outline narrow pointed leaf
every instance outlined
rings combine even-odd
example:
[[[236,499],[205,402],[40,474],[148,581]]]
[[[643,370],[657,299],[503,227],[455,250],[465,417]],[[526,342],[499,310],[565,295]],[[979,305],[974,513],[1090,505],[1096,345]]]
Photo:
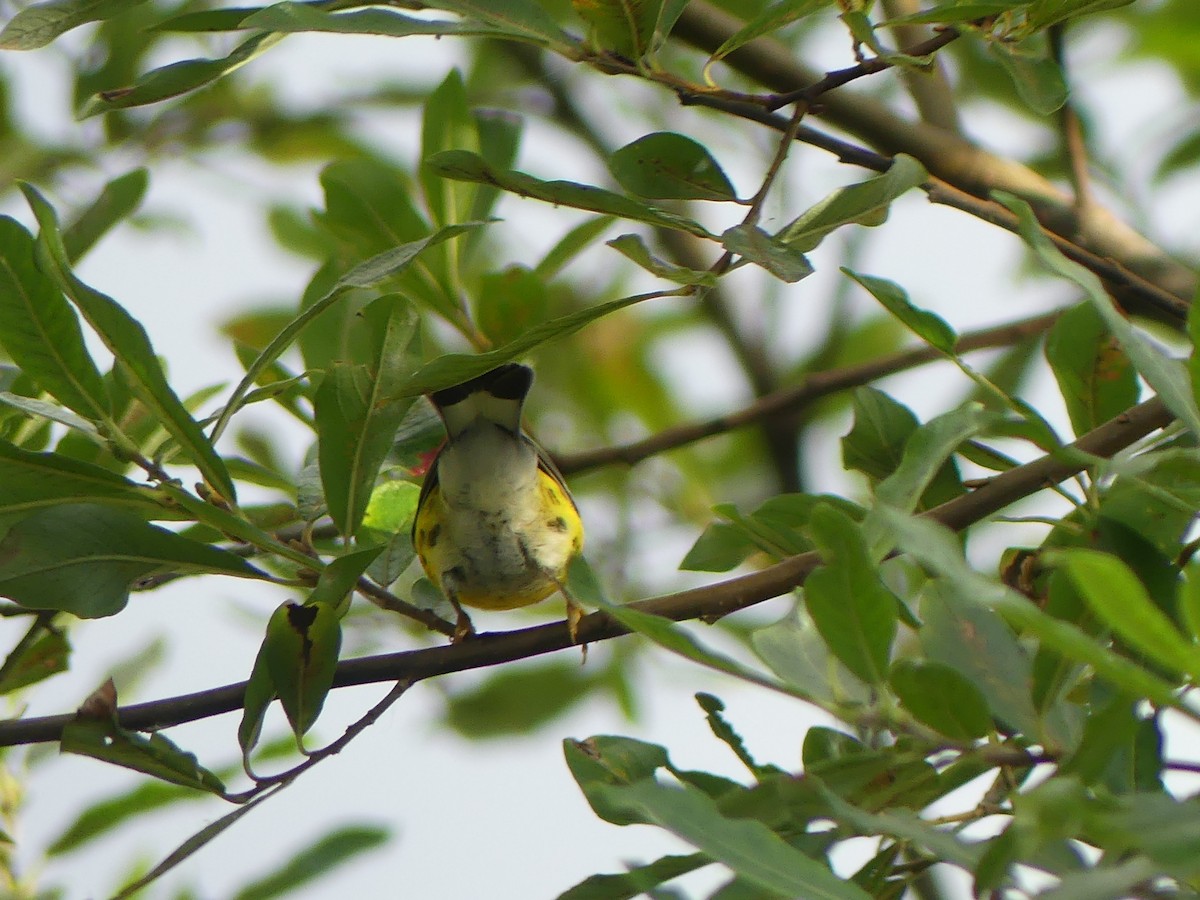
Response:
[[[406,299],[399,295],[390,295],[376,301],[361,313],[383,335],[374,365],[339,364],[327,373],[314,399],[318,437],[318,456],[328,511],[343,535],[355,535],[366,511],[380,467],[392,445],[398,427],[414,400],[399,396],[399,387],[408,373],[409,350],[416,333],[417,319]]]
[[[139,207],[148,186],[149,176],[147,169],[139,168],[108,182],[97,199],[74,220],[71,225],[63,230],[63,243],[68,259],[74,264],[114,226],[129,216]]]
[[[130,509],[150,518],[170,518],[174,515],[165,507],[155,502],[153,492],[105,468],[56,453],[28,451],[0,439],[0,515],[26,512],[63,503],[93,502]]]
[[[56,281],[36,265],[36,241],[16,220],[0,216],[0,341],[10,358],[42,388],[62,403],[91,422],[101,422],[107,415],[108,401],[101,374],[86,348],[78,319]]]
[[[995,198],[1018,216],[1021,236],[1034,252],[1038,259],[1054,273],[1080,286],[1103,320],[1110,333],[1116,338],[1141,375],[1159,395],[1167,406],[1195,436],[1200,435],[1200,414],[1188,375],[1181,361],[1169,357],[1138,332],[1117,307],[1095,274],[1064,257],[1043,232],[1027,202],[1011,194],[995,191]]]
[[[784,282],[794,283],[810,275],[814,270],[806,256],[799,250],[778,240],[757,226],[742,224],[726,230],[721,236],[721,243],[728,250],[759,266]]]
[[[407,269],[425,249],[477,227],[483,223],[466,223],[445,227],[426,237],[385,251],[353,268],[338,280],[328,292],[293,319],[263,350],[249,367],[212,427],[212,437],[214,441],[223,433],[234,413],[240,408],[262,372],[279,358],[296,339],[302,330],[338,301],[347,289],[353,287],[370,287]]]
[[[218,794],[224,793],[224,786],[214,774],[198,764],[195,756],[182,750],[166,737],[157,733],[146,736],[120,727],[112,720],[79,718],[64,726],[61,744],[62,751],[88,756],[141,772],[172,783]]]
[[[857,282],[867,290],[892,314],[919,337],[935,348],[948,355],[953,355],[958,335],[940,316],[914,306],[903,288],[889,280],[857,273],[843,266],[841,271]]]
[[[31,185],[23,184],[22,190],[41,227],[39,238],[40,259],[51,269],[50,273],[115,356],[138,398],[177,442],[214,490],[231,503],[236,500],[236,492],[224,463],[168,383],[145,329],[115,300],[83,283],[72,272],[60,235],[56,213],[46,200]]]
[[[722,169],[704,146],[684,135],[668,132],[657,132],[638,139],[614,152],[607,163],[614,176],[626,190],[649,199],[736,201],[736,192]]]
[[[1082,435],[1115,417],[1138,402],[1139,388],[1137,374],[1128,357],[1108,330],[1094,306],[1085,303],[1063,314],[1051,329],[1046,338],[1045,354],[1057,381],[1076,435]]]
[[[1200,648],[1185,638],[1171,621],[1151,599],[1144,585],[1122,560],[1109,554],[1087,549],[1072,549],[1054,553],[1053,560],[1064,568],[1076,588],[1100,619],[1130,645],[1157,662],[1175,671],[1200,679]]]
[[[0,594],[32,609],[60,609],[84,618],[104,617],[118,612],[126,603],[133,584],[139,579],[156,572],[207,572],[253,578],[269,577],[237,555],[209,545],[196,542],[150,524],[134,514],[118,508],[88,504],[62,504],[40,510],[11,526],[0,540]]]
[[[694,220],[662,210],[634,199],[591,185],[567,181],[543,181],[520,171],[495,168],[477,154],[462,150],[447,150],[428,158],[426,164],[432,172],[446,178],[496,186],[511,193],[553,204],[581,209],[675,230],[681,230],[699,237],[712,238],[711,234]]]
[[[269,621],[263,651],[268,669],[281,703],[298,742],[312,726],[319,715],[328,692],[331,687],[341,645],[341,632],[339,618],[333,606],[324,602],[302,605],[289,602],[279,607]]]
[[[843,513],[831,507],[821,506],[813,511],[809,524],[823,557],[824,565],[812,573],[805,584],[806,607],[823,638],[837,658],[853,673],[868,683],[879,684],[885,680],[898,619],[896,598],[884,585],[869,553],[859,525]]]
[[[423,19],[380,8],[361,9],[335,13],[320,9],[308,3],[294,2],[281,2],[256,11],[245,9],[235,22],[225,24],[241,29],[254,28],[283,33],[318,32],[349,34],[369,34],[394,37],[406,37],[415,35],[501,37],[508,33],[503,29],[472,20]]]
[[[11,50],[30,50],[45,46],[64,33],[86,23],[108,19],[140,4],[145,0],[47,0],[24,7],[0,30],[0,49]]]
[[[808,210],[779,233],[777,239],[805,253],[813,249],[830,233],[845,224],[879,225],[884,221],[890,204],[909,190],[926,182],[930,175],[914,157],[898,153],[889,169],[883,174],[863,182],[838,189]]]
[[[153,70],[140,77],[132,86],[102,92],[88,99],[79,110],[78,117],[83,119],[110,111],[146,105],[193,91],[218,80],[267,50],[284,36],[266,31],[254,35],[239,45],[227,56],[215,59],[201,58],[179,61]]]

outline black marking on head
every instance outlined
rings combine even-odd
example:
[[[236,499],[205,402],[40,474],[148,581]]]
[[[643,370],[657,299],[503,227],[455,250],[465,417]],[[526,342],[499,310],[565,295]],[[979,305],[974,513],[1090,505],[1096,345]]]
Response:
[[[546,527],[559,532],[566,532],[568,529],[568,525],[566,521],[563,517],[559,516],[546,522]]]
[[[432,393],[430,398],[434,405],[440,409],[455,405],[475,393],[484,391],[500,399],[515,400],[523,400],[530,390],[533,379],[533,370],[527,366],[515,363],[506,363],[479,376],[454,386]]]

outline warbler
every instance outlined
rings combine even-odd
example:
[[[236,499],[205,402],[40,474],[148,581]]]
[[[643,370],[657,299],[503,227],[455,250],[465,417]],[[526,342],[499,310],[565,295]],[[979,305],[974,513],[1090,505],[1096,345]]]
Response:
[[[445,426],[448,438],[426,473],[412,530],[413,545],[426,573],[452,605],[458,615],[453,639],[456,643],[475,633],[464,606],[490,610],[508,610],[536,603],[561,589],[567,602],[568,623],[573,641],[582,612],[562,587],[570,560],[582,550],[583,524],[569,490],[551,459],[521,428],[522,409],[534,377],[529,366],[509,363],[455,386],[429,395]]]

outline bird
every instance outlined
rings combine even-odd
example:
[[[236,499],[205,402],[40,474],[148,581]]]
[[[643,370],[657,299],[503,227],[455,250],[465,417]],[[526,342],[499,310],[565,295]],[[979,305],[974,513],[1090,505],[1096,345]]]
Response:
[[[444,424],[448,437],[425,474],[412,529],[413,545],[424,571],[453,607],[457,616],[452,642],[458,643],[476,634],[464,607],[504,611],[534,604],[560,590],[566,600],[568,629],[574,643],[582,611],[563,586],[569,564],[583,550],[583,522],[567,485],[548,454],[521,429],[523,405],[533,383],[534,371],[527,365],[508,362],[469,380],[428,395]]]

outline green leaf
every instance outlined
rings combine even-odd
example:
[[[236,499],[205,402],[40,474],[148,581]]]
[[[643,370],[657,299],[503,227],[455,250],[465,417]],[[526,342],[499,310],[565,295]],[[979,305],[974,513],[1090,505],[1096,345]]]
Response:
[[[1090,14],[1119,8],[1133,2],[1133,0],[1033,0],[1025,11],[1028,28],[1042,30],[1056,24]]]
[[[536,275],[548,282],[555,277],[573,260],[583,251],[589,249],[612,224],[615,219],[611,216],[589,217],[566,233],[546,254],[534,269]]]
[[[167,381],[158,358],[142,325],[114,300],[81,282],[71,270],[59,232],[56,213],[44,198],[30,185],[22,184],[21,188],[41,227],[38,241],[41,262],[51,268],[49,273],[77,307],[119,362],[125,377],[141,402],[187,454],[213,489],[230,503],[236,501],[236,492],[223,462]]]
[[[715,522],[708,525],[691,547],[678,567],[683,571],[727,572],[739,565],[758,549],[756,544],[741,527],[727,523]]]
[[[952,1],[921,12],[888,19],[888,26],[902,24],[955,24],[964,23],[999,15],[1028,5],[1029,0],[996,0],[996,2],[961,2]]]
[[[220,795],[224,793],[224,786],[214,774],[198,764],[195,755],[185,752],[160,733],[145,736],[120,727],[112,720],[77,718],[64,727],[61,742],[61,751],[87,756],[147,774],[171,783]]]
[[[611,51],[633,59],[639,59],[651,49],[657,23],[663,0],[572,0],[572,6],[583,21],[587,24],[591,41],[597,49]]]
[[[206,796],[176,785],[155,781],[143,781],[126,793],[99,801],[81,812],[50,844],[46,852],[51,857],[68,853],[92,841],[109,833],[117,827],[150,812],[181,801],[207,800]]]
[[[645,820],[623,808],[620,803],[609,803],[596,789],[611,785],[628,785],[643,779],[652,778],[659,768],[672,768],[667,752],[662,746],[624,737],[600,735],[581,741],[568,739],[563,741],[564,756],[569,770],[594,812],[603,820],[617,825],[644,824]]]
[[[349,596],[363,573],[378,556],[382,547],[368,547],[344,553],[331,561],[321,570],[317,585],[305,601],[306,605],[325,605],[334,610],[340,616],[344,615],[348,604]]]
[[[769,34],[793,22],[809,16],[832,4],[833,0],[781,0],[764,9],[723,42],[711,56],[705,69],[755,39]]]
[[[985,606],[963,599],[956,591],[942,587],[928,591],[922,601],[921,610],[925,623],[921,633],[921,642],[929,659],[956,670],[971,683],[986,700],[988,710],[1012,728],[1032,737],[1039,735],[1041,728],[1037,712],[1032,703],[1032,662],[1007,623],[994,611]]]
[[[867,386],[856,389],[853,395],[853,423],[851,429],[841,440],[843,465],[848,469],[860,471],[876,482],[883,480],[895,471],[903,458],[905,444],[919,426],[919,421],[910,409],[876,388]]]
[[[663,883],[711,864],[713,860],[705,854],[695,853],[681,856],[672,855],[664,856],[646,865],[634,866],[619,874],[601,874],[593,875],[559,895],[558,900],[634,900]]]
[[[576,660],[569,662],[549,662],[506,667],[473,689],[452,694],[446,699],[445,724],[467,738],[484,739],[528,734],[565,713],[605,684],[603,675],[584,671]]]
[[[283,38],[282,34],[263,32],[254,35],[239,45],[227,56],[215,59],[201,58],[178,61],[143,74],[132,86],[102,92],[86,100],[78,112],[78,118],[84,119],[110,111],[146,105],[190,92],[213,83],[267,50]]]
[[[299,605],[289,601],[278,608],[269,621],[263,651],[273,684],[298,743],[318,718],[333,681],[341,644],[341,632],[339,616],[332,604],[321,602]]]
[[[384,481],[373,490],[357,536],[359,543],[364,546],[379,545],[380,553],[367,569],[367,575],[379,584],[390,585],[405,571],[416,555],[411,539],[411,528],[415,516],[420,489],[419,485],[405,481]]]
[[[642,137],[615,151],[608,159],[609,169],[620,184],[628,191],[649,199],[736,201],[738,196],[724,171],[703,145],[683,135],[670,132],[656,132]]]
[[[1021,235],[1042,263],[1054,273],[1081,287],[1104,321],[1109,331],[1117,340],[1141,375],[1159,395],[1170,411],[1179,418],[1194,436],[1200,436],[1200,414],[1189,378],[1181,362],[1166,355],[1135,329],[1116,306],[1095,275],[1083,267],[1065,258],[1042,231],[1028,203],[1014,195],[994,191],[995,198],[1017,215]]]
[[[19,646],[5,659],[0,680],[0,695],[7,694],[41,681],[55,674],[65,671],[69,668],[70,645],[65,634],[56,630],[48,631],[26,646]]]
[[[752,683],[790,693],[787,689],[729,656],[707,647],[671,620],[625,606],[613,604],[599,596],[590,599],[607,613],[632,631],[649,639],[663,648],[699,664]]]
[[[126,605],[132,585],[142,578],[158,572],[206,572],[252,578],[269,577],[235,554],[197,542],[150,524],[126,510],[92,504],[62,504],[40,510],[11,526],[0,541],[0,594],[28,608],[64,610],[86,619],[113,615]]]
[[[461,73],[453,68],[439,86],[430,92],[425,102],[422,123],[421,159],[425,159],[441,151],[455,149],[478,150],[477,135],[468,105],[466,92]],[[464,199],[466,188],[461,184],[449,181],[429,172],[422,165],[420,177],[427,204],[436,225],[441,225],[465,219],[465,209],[457,208]]]
[[[989,412],[979,403],[969,402],[920,426],[906,441],[901,462],[891,474],[876,486],[876,496],[883,503],[910,511],[917,508],[923,497],[937,504],[960,494],[962,489],[952,457],[963,443],[979,434],[996,421],[996,414]]]
[[[60,35],[85,23],[109,19],[144,2],[144,0],[48,0],[24,7],[8,22],[0,33],[0,49],[11,50],[31,50],[47,45]]]
[[[607,243],[643,269],[657,276],[679,284],[712,286],[716,284],[717,278],[714,273],[707,271],[700,271],[678,266],[665,261],[652,254],[641,236],[634,234],[623,234]]]
[[[971,871],[979,860],[978,846],[957,839],[953,834],[931,825],[914,812],[902,809],[872,812],[854,806],[821,784],[821,795],[829,805],[832,819],[863,835],[891,835],[905,842],[926,848],[940,859]]]
[[[262,372],[279,358],[305,328],[340,299],[348,288],[355,287],[368,287],[404,271],[429,247],[468,231],[482,223],[467,223],[445,227],[426,237],[385,251],[358,265],[344,275],[319,299],[309,306],[287,325],[258,356],[247,369],[247,373],[235,388],[212,428],[212,440],[216,440],[224,431],[233,415],[241,406]],[[401,393],[397,396],[417,396]]]
[[[1030,633],[1040,640],[1042,646],[1054,650],[1068,659],[1092,666],[1098,676],[1119,690],[1135,697],[1143,697],[1160,706],[1178,708],[1181,702],[1174,685],[1154,675],[1135,663],[1101,646],[1077,627],[1048,615],[1022,595],[973,570],[963,557],[961,545],[949,528],[927,519],[907,515],[879,506],[878,513],[887,523],[902,550],[941,577],[946,587],[958,596],[958,605],[996,611],[1014,626]],[[995,713],[1000,713],[985,685],[976,681]],[[955,653],[962,654],[962,641],[957,641]],[[1017,656],[1009,655],[1006,659],[1015,660],[1024,654],[1022,650]],[[961,665],[955,667],[971,677]]]
[[[810,617],[801,608],[797,613],[753,632],[750,639],[751,646],[759,658],[785,683],[800,694],[826,704],[860,704],[869,702],[875,690],[851,672],[830,652],[828,645],[818,632]]]
[[[358,856],[384,845],[391,835],[387,828],[361,825],[346,825],[333,830],[296,853],[269,875],[254,880],[236,893],[233,900],[267,900],[289,894],[323,877],[328,873]]]
[[[1108,421],[1138,402],[1139,388],[1137,374],[1128,358],[1108,331],[1095,307],[1089,304],[1082,304],[1063,314],[1051,329],[1046,338],[1045,354],[1057,381],[1076,435],[1081,435]]]
[[[347,34],[368,34],[395,37],[406,37],[415,35],[501,37],[507,33],[504,29],[471,20],[420,19],[389,10],[377,8],[330,12],[306,3],[285,1],[260,9],[245,9],[237,19],[212,30],[245,29],[252,28],[281,33],[316,32]]]
[[[1038,115],[1044,117],[1052,115],[1067,102],[1069,91],[1059,64],[1049,55],[1046,41],[1040,36],[1016,44],[1006,41],[987,41],[989,54],[998,61],[1011,80],[1018,94],[1025,104]]]
[[[929,174],[916,158],[899,153],[885,173],[869,180],[838,189],[826,197],[787,226],[776,236],[778,240],[804,252],[812,251],[829,233],[844,225],[854,223],[870,226],[882,224],[886,219],[890,204],[907,191],[928,181]]]
[[[238,739],[242,752],[243,767],[247,773],[252,773],[250,753],[258,742],[267,711],[271,703],[278,695],[268,661],[267,647],[270,631],[260,647],[247,682],[242,704],[243,711],[238,730]]]
[[[407,298],[395,293],[378,299],[361,312],[363,320],[379,338],[376,357],[367,365],[338,364],[326,374],[314,398],[320,470],[328,511],[342,535],[353,536],[361,524],[381,465],[389,451],[398,428],[413,399],[399,397],[398,390],[410,368],[413,344],[417,335],[418,320]]]
[[[884,585],[869,552],[858,524],[843,513],[831,507],[819,506],[813,512],[809,524],[825,564],[810,575],[804,589],[806,606],[818,630],[832,651],[847,668],[865,682],[879,684],[885,681],[891,648],[897,625],[897,599]]]
[[[158,864],[143,876],[125,885],[112,900],[126,900],[135,896],[143,888],[150,884],[200,850],[252,810],[260,803],[274,795],[274,790],[261,794],[206,826],[188,838]]]
[[[629,810],[640,819],[663,828],[702,851],[759,887],[785,897],[803,897],[807,900],[865,900],[869,896],[855,885],[836,876],[824,865],[792,847],[762,822],[752,819],[728,818],[722,815],[713,799],[690,785],[681,788],[664,786],[649,778],[626,785],[597,785],[592,790],[607,802]]]
[[[784,282],[795,283],[815,271],[805,255],[797,249],[778,240],[756,226],[742,223],[727,230],[721,236],[721,243],[729,252],[737,254],[759,266]]]
[[[857,282],[868,291],[893,315],[920,338],[942,353],[953,356],[958,334],[940,316],[912,305],[904,289],[892,281],[872,276],[859,274],[846,267],[842,267],[841,271]]]
[[[501,364],[524,356],[542,344],[571,335],[596,319],[662,294],[656,293],[648,295],[635,295],[601,303],[542,323],[528,330],[518,338],[494,350],[478,354],[447,354],[430,361],[407,379],[397,391],[400,397],[415,397],[458,384],[487,372]]]
[[[511,193],[553,204],[575,208],[645,223],[654,226],[683,231],[704,238],[713,238],[711,234],[694,220],[665,211],[625,196],[591,185],[567,181],[544,181],[519,171],[496,168],[479,155],[465,150],[447,150],[424,160],[430,171],[444,178],[493,185]]]
[[[42,508],[65,503],[91,502],[128,509],[148,518],[171,518],[173,513],[155,500],[153,491],[99,466],[56,453],[28,451],[0,439],[0,515],[22,514]]]
[[[480,329],[495,346],[518,338],[531,327],[547,318],[551,307],[551,294],[547,284],[538,274],[520,265],[510,265],[502,270],[484,273],[481,278],[475,299],[476,321]]]
[[[53,279],[42,272],[36,261],[35,239],[15,220],[3,215],[0,219],[0,342],[12,360],[44,389],[66,406],[93,422],[103,421],[107,416],[109,401],[100,373],[86,348],[78,319]]]
[[[992,722],[985,698],[975,685],[957,670],[949,666],[927,660],[908,659],[896,661],[887,677],[891,686],[905,707],[918,721],[955,740],[971,740],[984,737],[992,728]]]
[[[150,27],[148,31],[168,33],[172,32],[195,33],[241,30],[243,21],[254,13],[264,11],[264,7],[227,7],[216,9],[211,9],[170,16]],[[267,28],[266,30],[286,31],[286,28]],[[288,4],[281,3],[267,9]]]
[[[63,425],[97,445],[102,442],[99,429],[96,425],[55,403],[0,391],[0,404],[19,410],[30,417],[43,419]]]
[[[1064,568],[1078,591],[1101,620],[1127,643],[1155,661],[1174,671],[1200,678],[1200,647],[1185,639],[1173,623],[1152,601],[1142,583],[1122,560],[1109,554],[1087,549],[1070,549],[1053,552],[1048,561]]]
[[[502,30],[509,39],[526,41],[545,46],[573,49],[576,42],[558,27],[542,5],[534,0],[431,0],[423,5],[427,7],[450,11]]]
[[[131,215],[139,207],[148,186],[149,176],[147,169],[139,168],[108,182],[97,199],[74,220],[71,225],[63,230],[63,242],[67,257],[72,263],[76,263],[90,248],[114,226]]]

